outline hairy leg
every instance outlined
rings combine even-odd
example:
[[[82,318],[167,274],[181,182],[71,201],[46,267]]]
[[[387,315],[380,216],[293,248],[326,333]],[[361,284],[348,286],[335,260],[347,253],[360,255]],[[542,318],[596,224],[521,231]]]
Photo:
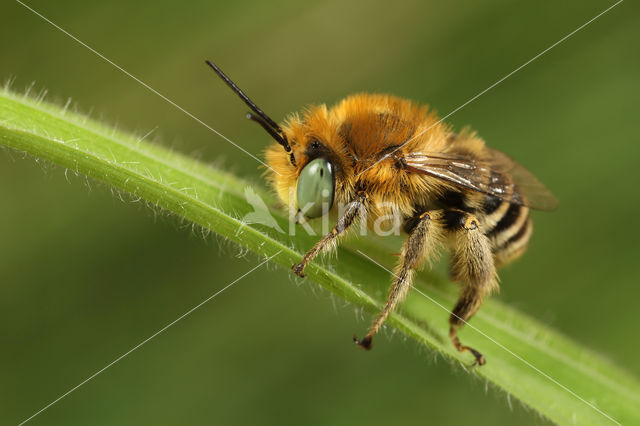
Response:
[[[292,269],[298,276],[303,277],[305,276],[303,272],[307,264],[320,253],[331,249],[334,245],[338,237],[343,234],[346,229],[353,223],[365,206],[367,195],[363,192],[359,192],[354,199],[347,206],[344,212],[337,222],[333,229],[321,239],[305,254],[300,263],[293,265]]]
[[[371,349],[372,338],[396,306],[402,302],[411,286],[413,277],[413,269],[422,261],[432,255],[440,241],[439,237],[441,228],[438,219],[441,215],[441,211],[423,212],[418,216],[417,221],[403,247],[400,260],[394,272],[395,279],[384,307],[375,320],[368,333],[363,339],[359,340],[354,335],[354,341],[360,346],[366,349]]]
[[[494,261],[489,240],[479,229],[479,222],[472,214],[457,210],[445,212],[446,226],[452,234],[454,241],[451,264],[451,270],[453,279],[464,284],[461,295],[450,317],[450,338],[458,351],[470,351],[475,357],[474,364],[483,365],[486,361],[483,355],[476,350],[461,343],[457,333],[458,329],[472,317],[479,308],[485,296],[498,287]]]

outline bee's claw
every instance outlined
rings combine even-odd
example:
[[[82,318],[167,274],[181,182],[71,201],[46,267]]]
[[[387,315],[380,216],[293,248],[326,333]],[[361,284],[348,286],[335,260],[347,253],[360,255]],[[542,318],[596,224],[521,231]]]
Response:
[[[372,336],[368,335],[366,336],[362,339],[360,340],[354,333],[353,339],[354,343],[358,345],[360,347],[366,350],[370,350],[372,346]]]
[[[476,366],[481,366],[485,365],[486,361],[485,357],[478,351],[471,347],[462,345],[457,335],[456,331],[453,327],[450,332],[450,336],[454,345],[459,352],[469,351],[473,354],[475,358],[474,362],[470,366],[471,368]]]
[[[305,265],[301,263],[297,263],[299,264],[294,264],[292,267],[292,269],[296,275],[303,278],[307,276],[303,273],[304,267]]]
[[[486,360],[482,354],[476,350],[472,348],[468,348],[473,354],[475,358],[475,360],[471,365],[471,367],[477,366],[481,366],[485,365],[486,361]]]

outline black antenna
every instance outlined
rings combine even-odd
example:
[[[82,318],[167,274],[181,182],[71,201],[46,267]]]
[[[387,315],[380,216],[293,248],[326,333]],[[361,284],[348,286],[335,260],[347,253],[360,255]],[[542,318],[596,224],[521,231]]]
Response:
[[[249,113],[247,114],[247,118],[258,123],[279,143],[283,146],[286,152],[291,152],[291,149],[287,139],[281,127],[268,116],[220,69],[220,68],[209,60],[205,60],[205,63],[210,66],[223,81],[235,92],[256,115]]]
[[[283,136],[282,134],[277,131],[281,130],[278,128],[277,130],[273,128],[260,116],[256,115],[252,113],[247,113],[246,118],[257,123],[275,139],[281,143],[280,140]],[[290,151],[285,146],[285,150]]]

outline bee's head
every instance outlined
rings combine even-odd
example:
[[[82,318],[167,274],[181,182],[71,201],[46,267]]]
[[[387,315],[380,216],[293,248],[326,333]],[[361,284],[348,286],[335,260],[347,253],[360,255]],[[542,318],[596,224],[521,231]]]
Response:
[[[331,210],[335,204],[343,201],[344,178],[345,168],[341,157],[335,146],[335,126],[331,126],[326,107],[322,105],[308,109],[301,117],[297,114],[291,115],[283,126],[283,131],[290,143],[291,153],[286,153],[278,144],[272,144],[266,151],[266,161],[274,171],[269,177],[281,200],[288,205],[295,208],[298,213],[308,218],[322,217]],[[290,155],[295,161],[290,161]]]
[[[282,128],[261,110],[243,91],[212,62],[205,61],[221,78],[245,103],[251,110],[247,117],[261,126],[277,143],[268,148],[266,154],[267,161],[273,173],[269,176],[281,200],[288,205],[295,203],[297,211],[304,216],[311,218],[323,216],[332,208],[335,200],[344,198],[342,194],[343,190],[337,191],[345,186],[341,184],[344,168],[338,153],[332,143],[335,139],[335,126],[330,125],[326,106],[315,107],[307,111],[302,119],[296,115],[290,118]]]

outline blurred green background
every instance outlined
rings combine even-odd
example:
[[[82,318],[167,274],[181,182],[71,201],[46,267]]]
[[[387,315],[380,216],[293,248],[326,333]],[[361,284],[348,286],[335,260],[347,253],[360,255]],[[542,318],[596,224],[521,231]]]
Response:
[[[202,62],[206,57],[217,62],[276,120],[310,103],[333,103],[356,90],[385,92],[430,104],[445,115],[613,3],[604,1],[558,2],[288,1],[96,2],[31,0],[29,5],[259,157],[268,140],[258,127],[245,122],[245,108]],[[349,336],[370,322],[308,282],[296,286],[289,270],[262,268],[34,419],[32,424],[439,424],[546,424],[542,418],[415,345],[387,333],[370,354],[354,349]],[[562,200],[558,212],[535,214],[536,231],[528,255],[502,272],[501,300],[549,324],[639,375],[637,301],[640,297],[636,216],[640,203],[638,161],[640,154],[636,117],[640,91],[639,6],[628,0],[448,119],[458,128],[469,124],[494,147],[503,150],[533,170]],[[176,219],[115,198],[106,186],[71,175],[67,181],[62,170],[2,149],[0,161],[0,424],[23,420],[246,271],[259,261],[219,238],[204,239]],[[158,141],[255,181],[262,179],[257,163],[15,2],[0,5],[0,79],[14,78],[13,88],[20,91],[35,81],[34,91],[49,89],[48,99],[63,103],[70,97],[81,111],[142,135],[153,129]]]

